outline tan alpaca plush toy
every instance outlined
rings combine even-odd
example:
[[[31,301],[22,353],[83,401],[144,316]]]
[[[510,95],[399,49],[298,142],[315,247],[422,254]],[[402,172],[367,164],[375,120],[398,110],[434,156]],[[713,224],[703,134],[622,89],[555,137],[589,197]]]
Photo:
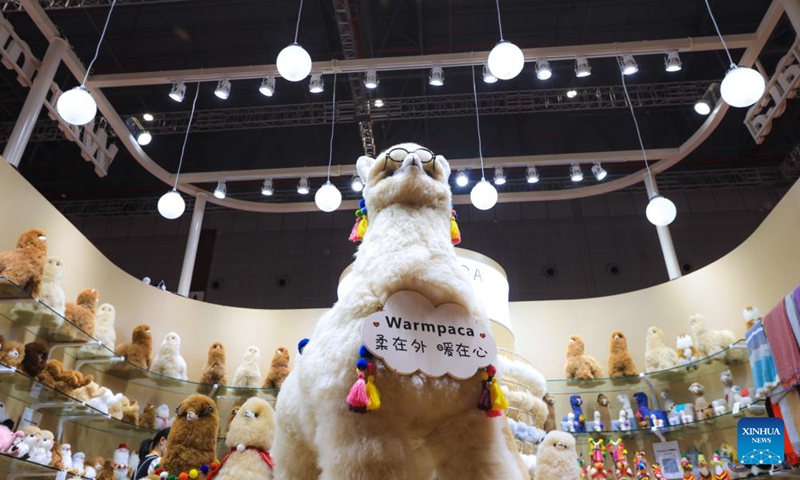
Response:
[[[279,347],[276,351],[271,363],[270,369],[267,376],[264,381],[263,386],[265,388],[280,388],[290,372],[289,364],[290,358],[288,350],[286,347]]]
[[[667,346],[665,342],[664,333],[657,327],[653,326],[648,329],[646,338],[645,361],[647,372],[650,372],[673,368],[680,365],[678,354],[675,350]]]
[[[602,368],[596,358],[590,355],[584,353],[584,343],[578,336],[571,336],[567,348],[565,368],[565,374],[567,379],[574,379],[583,380],[597,378],[603,376]]]
[[[393,146],[375,159],[361,156],[356,167],[365,186],[363,192],[365,204],[352,238],[362,237],[347,289],[330,311],[323,315],[285,382],[277,399],[277,428],[273,451],[276,479],[373,479],[390,480],[434,478],[441,480],[522,480],[522,474],[503,436],[504,417],[490,418],[476,407],[482,387],[481,371],[462,381],[446,375],[434,379],[421,373],[402,375],[393,372],[377,356],[372,360],[376,387],[380,389],[381,407],[366,414],[356,413],[374,407],[372,400],[363,410],[344,399],[353,400],[362,381],[354,371],[361,353],[364,319],[376,312],[398,291],[411,291],[424,296],[435,306],[453,303],[467,311],[475,327],[489,330],[489,322],[457,257],[452,243],[459,237],[453,220],[448,161],[420,145],[409,143]],[[433,461],[422,463],[414,460],[423,456]]]
[[[226,366],[226,353],[224,345],[219,342],[213,342],[209,348],[207,362],[202,370],[200,383],[212,385],[216,384],[222,386],[227,385],[228,381]]]
[[[5,277],[28,292],[33,297],[37,299],[40,295],[45,263],[47,255],[46,233],[39,229],[31,229],[22,233],[18,240],[14,250],[0,253],[0,276]]]
[[[132,342],[118,345],[115,350],[117,355],[125,357],[126,361],[143,369],[148,370],[152,362],[152,355],[153,341],[149,325],[143,324],[134,328],[132,335]]]
[[[609,377],[637,376],[639,372],[628,350],[627,340],[624,334],[620,331],[614,331],[610,337],[608,365]]]
[[[59,339],[70,340],[84,340],[86,338],[74,331],[76,327],[92,337],[95,333],[95,315],[99,298],[99,294],[97,290],[90,288],[86,288],[80,292],[75,303],[70,302],[66,302],[65,317],[72,325],[65,323],[58,329],[57,334]]]

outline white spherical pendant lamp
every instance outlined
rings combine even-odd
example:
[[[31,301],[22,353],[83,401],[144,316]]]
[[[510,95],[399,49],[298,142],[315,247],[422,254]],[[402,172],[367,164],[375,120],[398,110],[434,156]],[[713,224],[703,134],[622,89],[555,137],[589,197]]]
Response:
[[[60,117],[66,122],[72,125],[81,126],[90,122],[95,118],[97,111],[97,106],[94,100],[86,88],[82,86],[78,86],[70,90],[62,93],[59,97],[56,103],[56,109]]]
[[[297,82],[304,80],[311,72],[312,64],[311,58],[307,51],[297,43],[293,43],[282,50],[277,57],[276,66],[280,75],[288,81]]]
[[[520,48],[514,44],[508,41],[502,40],[490,51],[487,62],[488,67],[491,73],[500,80],[509,80],[515,78],[522,70],[524,66],[524,55]]]
[[[328,181],[318,189],[315,195],[315,203],[319,209],[325,212],[332,212],[339,208],[343,199],[340,191],[329,181]]]
[[[159,213],[165,218],[171,220],[176,219],[184,213],[185,209],[185,202],[181,195],[174,189],[173,189],[162,196],[159,200],[157,206]]]
[[[481,210],[489,210],[497,203],[498,195],[497,191],[493,185],[484,178],[479,181],[473,188],[470,193],[470,200],[475,207]]]
[[[728,71],[720,86],[720,92],[722,97],[725,102],[734,107],[742,108],[751,106],[755,103],[763,96],[765,89],[765,81],[760,72],[751,68],[740,66],[732,66]]]
[[[650,200],[646,209],[646,216],[651,223],[657,226],[666,226],[672,223],[676,219],[677,212],[675,204],[670,200],[660,195],[655,195]]]

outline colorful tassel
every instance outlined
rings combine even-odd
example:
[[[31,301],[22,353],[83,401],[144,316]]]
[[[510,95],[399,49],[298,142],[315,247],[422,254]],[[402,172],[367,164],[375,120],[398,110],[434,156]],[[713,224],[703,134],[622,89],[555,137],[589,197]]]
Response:
[[[453,245],[457,245],[461,243],[461,236],[459,228],[455,218],[451,217],[450,232],[451,237],[451,241]]]
[[[352,387],[346,399],[349,406],[350,410],[359,413],[365,413],[367,409],[369,401],[363,372],[358,372],[358,378]]]
[[[368,226],[368,221],[366,217],[367,216],[362,216],[358,224],[356,237],[357,237],[359,241],[363,240],[366,231]]]
[[[477,406],[478,409],[487,412],[491,409],[491,404],[490,393],[487,385],[487,381],[483,379],[482,384],[482,389]]]
[[[357,242],[361,240],[362,239],[358,237],[358,231],[360,223],[360,218],[357,218],[349,236],[349,241],[353,242]]]
[[[367,378],[366,387],[366,391],[368,399],[368,403],[367,408],[370,411],[378,410],[381,406],[381,400],[379,391],[374,381],[374,376],[370,374]]]
[[[503,411],[508,408],[509,404],[502,390],[498,384],[496,378],[493,378],[492,382],[489,385],[490,396],[491,398],[492,409],[499,410]]]
[[[477,408],[484,411],[486,416],[490,418],[501,416],[503,412],[509,406],[508,402],[495,377],[497,370],[493,365],[488,365],[481,374],[482,384],[482,389]]]

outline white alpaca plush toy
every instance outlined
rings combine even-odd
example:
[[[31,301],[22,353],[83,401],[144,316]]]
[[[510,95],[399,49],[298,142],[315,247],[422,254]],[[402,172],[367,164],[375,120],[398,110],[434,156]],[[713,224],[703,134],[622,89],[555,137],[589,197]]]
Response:
[[[85,469],[84,465],[85,459],[85,453],[81,452],[76,452],[72,457],[71,461],[72,465],[72,469],[74,470],[77,475],[83,476],[85,473]]]
[[[653,326],[648,329],[646,340],[645,361],[647,372],[657,371],[672,368],[680,365],[678,355],[675,350],[667,346],[665,343],[664,333],[657,327]]]
[[[679,357],[679,361],[682,365],[690,363],[698,360],[697,350],[695,347],[694,342],[691,336],[687,334],[681,334],[677,336],[676,346]]]
[[[556,431],[551,431],[547,435],[542,443],[538,448],[536,459],[536,463],[535,480],[578,480],[581,474],[579,469],[574,437],[568,433]],[[499,479],[504,477],[495,477]]]
[[[261,386],[262,377],[261,376],[259,363],[260,359],[260,352],[257,347],[251,346],[246,350],[242,363],[238,366],[234,376],[232,384],[234,387],[257,388]]]
[[[73,470],[74,467],[72,459],[71,445],[67,443],[60,445],[60,451],[62,458],[61,462],[64,470],[69,471]]]
[[[156,354],[150,369],[151,371],[165,376],[182,380],[188,380],[187,365],[180,353],[181,343],[181,339],[177,333],[172,332],[166,335],[162,342],[158,352]]]
[[[130,454],[126,444],[120,444],[113,454],[113,467],[116,480],[127,480],[128,476],[128,462]]]
[[[121,401],[124,395],[121,393],[114,394],[112,391],[105,387],[101,387],[97,394],[89,400],[88,405],[104,414],[109,415],[109,407]]]
[[[690,322],[692,333],[697,350],[700,357],[707,357],[719,352],[728,347],[737,341],[736,335],[731,330],[711,330],[708,326],[704,316],[700,314],[694,314],[690,316]],[[726,357],[726,361],[742,360],[747,350],[738,350],[732,349],[727,352]]]
[[[63,274],[63,263],[61,259],[54,257],[50,257],[45,264],[43,282],[39,300],[47,305],[58,314],[63,317],[65,313],[65,304],[66,306],[65,294],[60,284]]]
[[[95,314],[95,338],[101,342],[105,347],[97,345],[89,345],[79,348],[78,355],[79,358],[89,358],[113,356],[116,342],[115,323],[115,318],[116,314],[114,305],[106,303],[99,306]]]
[[[435,306],[452,302],[466,310],[477,328],[489,330],[489,322],[451,245],[458,232],[453,220],[449,183],[450,166],[445,159],[414,143],[404,143],[390,148],[376,158],[360,157],[356,167],[363,183],[365,204],[360,212],[369,215],[354,230],[352,238],[363,237],[347,287],[331,310],[320,318],[308,344],[283,385],[277,401],[277,426],[274,451],[276,480],[321,479],[404,480],[436,477],[440,480],[519,480],[523,474],[503,435],[504,418],[491,418],[476,408],[482,380],[478,372],[463,381],[446,375],[434,379],[421,373],[403,375],[392,372],[381,359],[374,358],[369,369],[382,398],[380,409],[374,409],[370,399],[368,414],[358,414],[358,408],[344,399],[356,399],[360,381],[354,371],[361,352],[363,319],[380,310],[394,293],[406,290],[422,294]],[[432,462],[417,462],[425,456]]]

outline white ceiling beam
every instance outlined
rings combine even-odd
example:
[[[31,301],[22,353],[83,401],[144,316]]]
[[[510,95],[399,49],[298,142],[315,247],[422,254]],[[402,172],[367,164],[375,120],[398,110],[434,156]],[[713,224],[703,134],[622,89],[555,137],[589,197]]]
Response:
[[[573,163],[580,163],[584,164],[594,162],[616,163],[644,160],[641,150],[629,150],[627,151],[606,151],[560,154],[534,155],[483,158],[486,171],[497,166],[509,168],[516,167],[569,165]],[[222,180],[231,182],[261,180],[266,178],[279,179],[286,179],[306,177],[313,178],[323,178],[327,176],[327,166],[305,167],[206,172],[182,173],[179,179],[180,185],[215,182]],[[466,158],[464,159],[448,159],[452,171],[463,169],[475,170],[480,168],[480,158]],[[355,160],[349,164],[332,166],[331,177],[351,176],[356,173]],[[652,161],[670,157],[678,153],[680,149],[655,149],[647,151],[648,160]],[[170,178],[174,182],[174,174]]]
[[[551,61],[572,60],[577,56],[592,58],[613,57],[628,53],[635,55],[662,54],[669,50],[677,50],[681,52],[720,51],[724,47],[717,36],[706,37],[653,40],[629,42],[531,48],[522,50],[527,62],[532,62],[539,58],[546,58]],[[86,83],[89,88],[102,88],[168,84],[176,81],[193,82],[208,82],[226,78],[233,80],[261,78],[268,75],[279,76],[276,66],[272,64],[229,67],[99,75],[91,75]],[[368,68],[380,71],[396,71],[429,68],[433,66],[450,67],[476,65],[483,65],[488,57],[489,51],[412,56],[351,59],[313,62],[312,72],[325,74],[342,73],[364,73]],[[730,49],[745,49],[756,41],[756,34],[738,34],[724,37]]]

